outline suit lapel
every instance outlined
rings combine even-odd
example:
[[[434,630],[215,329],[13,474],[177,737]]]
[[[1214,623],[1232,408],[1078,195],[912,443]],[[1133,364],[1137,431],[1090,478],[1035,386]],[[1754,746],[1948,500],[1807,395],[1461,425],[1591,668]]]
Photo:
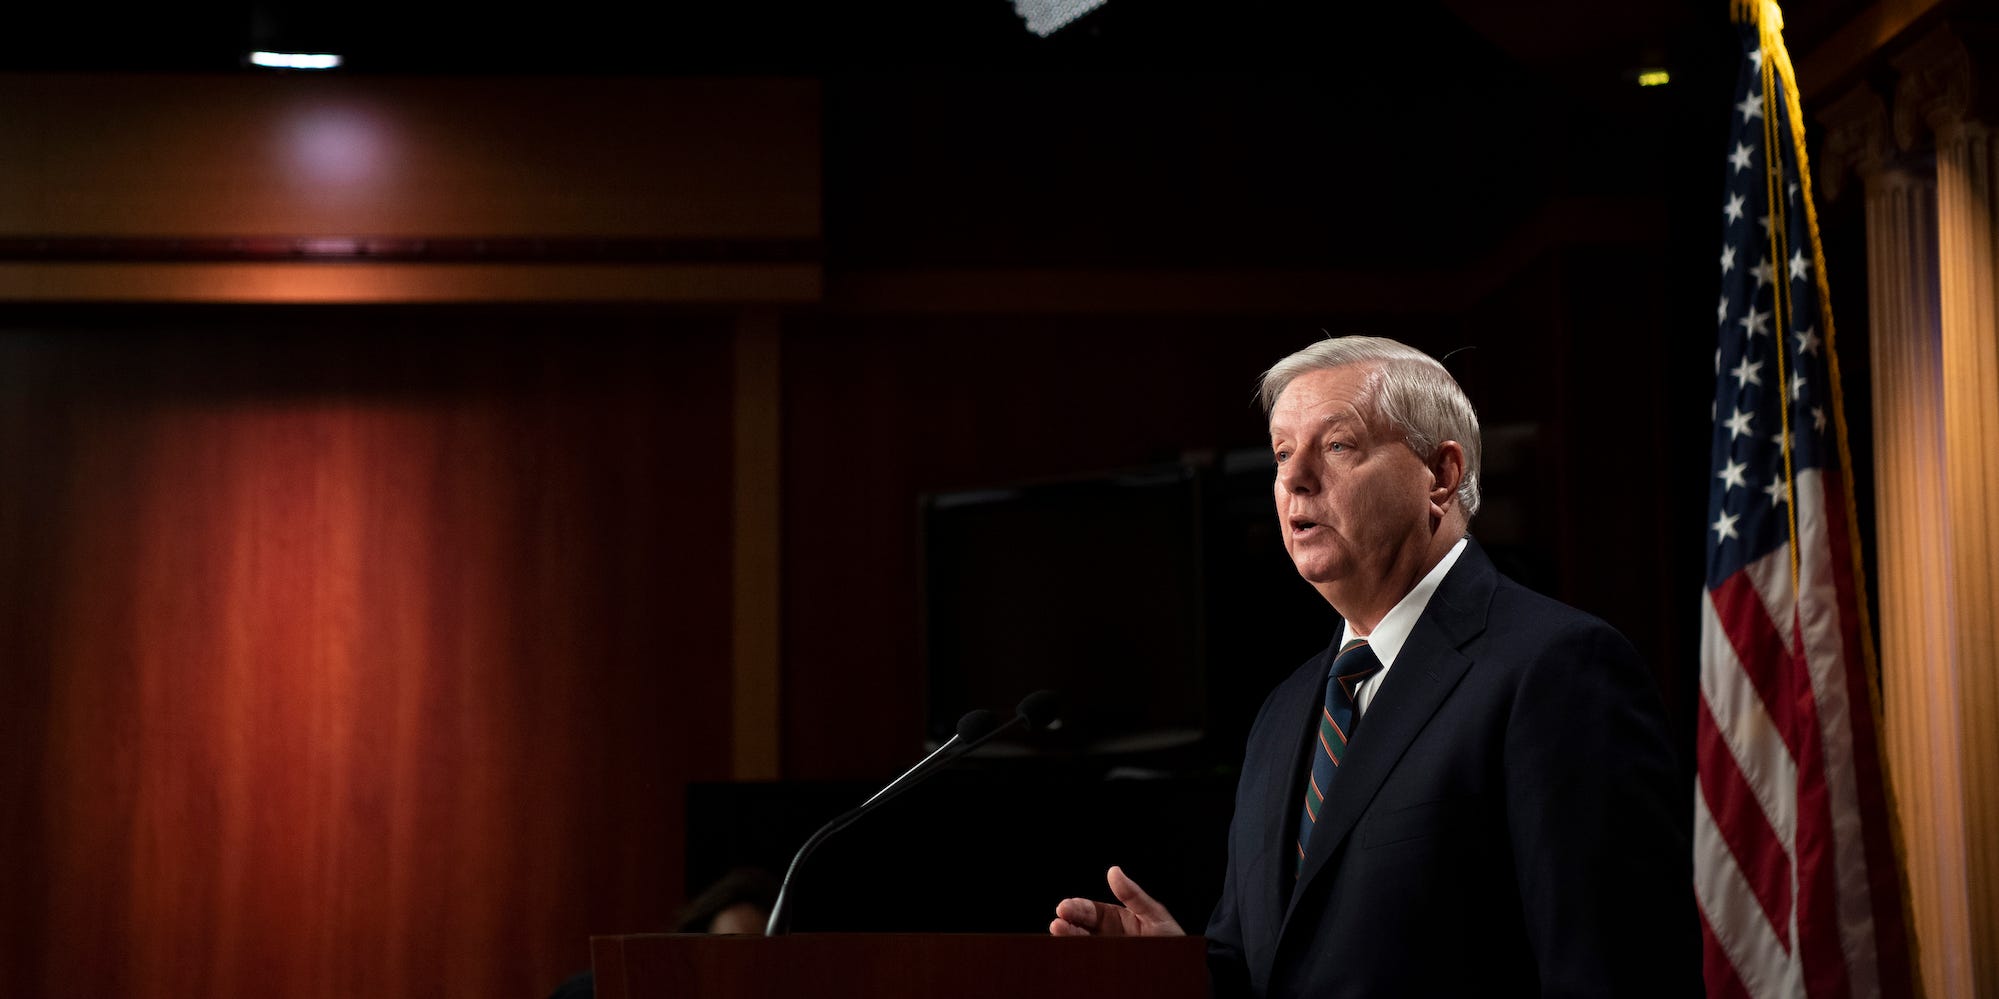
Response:
[[[1323,699],[1323,690],[1337,647],[1340,632],[1336,630],[1333,645],[1287,679],[1272,710],[1283,713],[1273,720],[1279,732],[1296,734],[1273,748],[1283,756],[1259,761],[1259,769],[1269,778],[1259,791],[1260,814],[1276,817],[1267,827],[1248,882],[1263,887],[1257,894],[1267,900],[1266,925],[1275,931],[1280,925],[1297,873],[1296,835],[1309,757],[1304,750],[1308,731],[1316,731],[1316,716]]]
[[[1484,630],[1486,612],[1496,580],[1496,570],[1473,541],[1435,592],[1398,655],[1395,664],[1377,692],[1343,758],[1339,776],[1320,816],[1302,870],[1285,911],[1284,924],[1287,928],[1301,896],[1339,850],[1393,768],[1474,662],[1459,650]]]

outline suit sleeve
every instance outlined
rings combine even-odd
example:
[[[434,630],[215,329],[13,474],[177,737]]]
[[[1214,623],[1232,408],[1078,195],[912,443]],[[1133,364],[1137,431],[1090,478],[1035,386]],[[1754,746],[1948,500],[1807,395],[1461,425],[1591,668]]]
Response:
[[[1683,786],[1658,694],[1632,646],[1607,625],[1593,621],[1567,629],[1523,671],[1507,725],[1505,743],[1507,820],[1523,912],[1543,996],[1697,996],[1701,994],[1698,926],[1691,888],[1691,788]]]
[[[1249,977],[1243,950],[1242,934],[1236,903],[1237,878],[1235,868],[1235,828],[1232,822],[1229,848],[1222,892],[1205,931],[1211,994],[1216,999],[1235,999],[1250,996]]]
[[[1259,768],[1275,765],[1262,750],[1274,737],[1270,728],[1273,709],[1285,699],[1289,681],[1278,685],[1265,698],[1252,725],[1245,749],[1243,768],[1234,799],[1221,894],[1206,930],[1211,993],[1217,999],[1235,999],[1253,994],[1240,910],[1243,875],[1239,861],[1246,847],[1245,838],[1256,838],[1253,831],[1262,827],[1248,789]],[[1301,672],[1319,669],[1317,657],[1299,668]]]

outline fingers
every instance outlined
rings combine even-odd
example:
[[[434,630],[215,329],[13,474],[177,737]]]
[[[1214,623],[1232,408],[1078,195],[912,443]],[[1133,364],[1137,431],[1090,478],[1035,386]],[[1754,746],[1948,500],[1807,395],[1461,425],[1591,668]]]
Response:
[[[1107,871],[1108,886],[1122,905],[1107,904],[1084,898],[1068,898],[1059,902],[1049,928],[1050,935],[1067,936],[1179,935],[1184,932],[1163,905],[1146,893],[1119,868],[1114,866]]]
[[[1107,881],[1112,892],[1125,907],[1142,919],[1152,921],[1172,919],[1164,907],[1145,892],[1118,867],[1114,866],[1107,871]]]
[[[1185,934],[1183,930],[1165,907],[1146,893],[1118,867],[1113,866],[1107,873],[1107,881],[1112,891],[1133,919],[1136,927],[1132,932],[1150,936],[1175,936]]]
[[[1087,935],[1098,932],[1103,927],[1102,904],[1089,899],[1079,898],[1069,898],[1061,901],[1056,907],[1056,922],[1062,923],[1077,930],[1079,934],[1058,934],[1061,935]],[[1051,925],[1051,933],[1055,931]]]

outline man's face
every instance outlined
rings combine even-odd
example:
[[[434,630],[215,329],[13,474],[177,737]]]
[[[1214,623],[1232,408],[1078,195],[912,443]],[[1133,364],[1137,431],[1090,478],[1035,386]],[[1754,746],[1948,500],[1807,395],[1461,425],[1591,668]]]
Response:
[[[1362,364],[1309,372],[1292,380],[1275,402],[1269,423],[1275,467],[1274,500],[1286,548],[1302,577],[1325,592],[1328,585],[1347,582],[1365,586],[1383,576],[1405,550],[1424,545],[1431,527],[1429,492],[1436,478],[1404,441],[1402,434],[1378,416],[1369,398],[1370,365]]]

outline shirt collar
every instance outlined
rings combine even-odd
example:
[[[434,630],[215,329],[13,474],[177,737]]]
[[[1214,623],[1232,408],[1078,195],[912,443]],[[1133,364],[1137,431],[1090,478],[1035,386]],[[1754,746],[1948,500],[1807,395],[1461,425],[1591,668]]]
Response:
[[[1447,553],[1382,619],[1370,635],[1364,636],[1356,634],[1350,622],[1344,623],[1341,647],[1354,638],[1366,637],[1372,650],[1385,669],[1392,665],[1443,579],[1467,546],[1469,538],[1461,538]]]

